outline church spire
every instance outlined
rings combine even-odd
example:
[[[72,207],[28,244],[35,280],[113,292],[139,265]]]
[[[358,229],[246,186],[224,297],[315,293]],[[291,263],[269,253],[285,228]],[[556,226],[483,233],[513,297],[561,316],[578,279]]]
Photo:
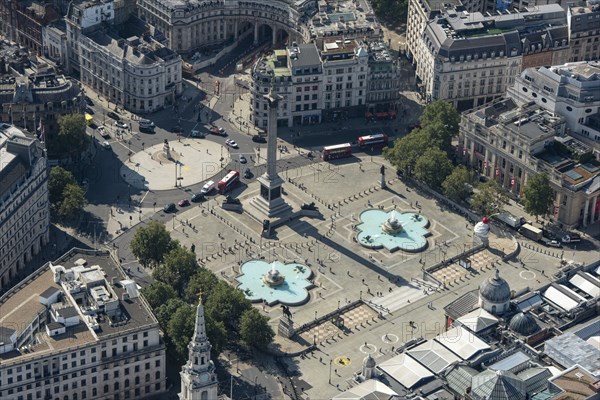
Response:
[[[206,333],[204,310],[202,302],[202,292],[200,292],[196,313],[195,330],[191,341],[188,346],[189,358],[187,362],[182,368],[180,373],[181,381],[181,391],[179,395],[180,400],[207,399],[217,399],[217,381],[214,364],[210,357],[211,346]]]

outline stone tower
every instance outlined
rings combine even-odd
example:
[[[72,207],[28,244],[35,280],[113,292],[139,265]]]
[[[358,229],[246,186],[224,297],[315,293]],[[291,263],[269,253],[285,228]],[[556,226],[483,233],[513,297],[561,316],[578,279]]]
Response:
[[[189,358],[187,362],[182,368],[180,373],[181,381],[181,391],[179,394],[179,400],[213,400],[217,399],[217,389],[218,383],[214,364],[210,357],[211,346],[206,333],[204,313],[201,297],[197,307],[195,329],[192,339],[188,346]]]

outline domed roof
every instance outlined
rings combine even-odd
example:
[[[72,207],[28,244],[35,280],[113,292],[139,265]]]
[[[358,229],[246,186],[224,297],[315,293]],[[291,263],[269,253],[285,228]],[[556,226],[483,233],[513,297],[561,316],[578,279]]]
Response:
[[[497,269],[494,276],[489,278],[482,283],[479,288],[479,292],[482,299],[486,300],[492,303],[504,303],[509,301],[511,297],[511,292],[510,288],[508,284],[504,279],[499,276],[499,272]]]
[[[374,368],[376,365],[376,363],[373,357],[369,354],[368,356],[364,358],[363,363],[363,367],[370,368]]]
[[[522,312],[511,318],[509,325],[509,329],[515,332],[524,336],[528,336],[538,331],[539,327],[534,317],[528,314]]]

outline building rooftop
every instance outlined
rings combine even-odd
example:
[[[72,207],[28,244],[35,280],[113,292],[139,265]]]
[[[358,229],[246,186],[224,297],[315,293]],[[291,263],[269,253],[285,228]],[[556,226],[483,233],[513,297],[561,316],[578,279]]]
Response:
[[[600,388],[598,377],[595,377],[587,370],[578,365],[566,370],[557,376],[549,380],[554,387],[560,390],[560,393],[552,398],[558,400],[584,400],[590,398],[598,393]]]
[[[356,1],[344,0],[333,2],[322,0],[317,3],[318,7],[317,13],[313,15],[310,21],[310,33],[313,38],[332,36],[360,37],[371,36],[381,36],[381,29],[379,23],[368,0],[358,0]]]
[[[15,350],[0,354],[0,363],[6,363],[40,355],[45,352],[55,352],[93,342],[115,335],[121,335],[124,331],[156,326],[157,322],[145,300],[139,294],[137,285],[126,277],[108,253],[73,249],[58,260],[56,265],[49,263],[45,265],[34,274],[9,291],[0,298],[0,327],[14,329],[18,332]],[[44,326],[40,326],[38,331],[30,332],[29,328],[38,317],[47,323],[63,321],[56,319],[76,317],[79,322],[71,326],[67,326],[66,333],[50,337],[43,330]],[[40,295],[52,293],[48,289],[55,289],[61,292],[55,303],[45,305],[40,302]]]

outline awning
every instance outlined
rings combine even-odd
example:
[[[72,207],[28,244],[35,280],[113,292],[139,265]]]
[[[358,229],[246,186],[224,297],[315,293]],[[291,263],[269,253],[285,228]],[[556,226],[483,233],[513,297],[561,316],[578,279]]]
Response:
[[[388,117],[388,113],[386,112],[379,112],[377,113],[376,114],[377,118],[386,118]]]
[[[365,114],[366,118],[370,118],[374,115],[370,112],[368,112]]]

